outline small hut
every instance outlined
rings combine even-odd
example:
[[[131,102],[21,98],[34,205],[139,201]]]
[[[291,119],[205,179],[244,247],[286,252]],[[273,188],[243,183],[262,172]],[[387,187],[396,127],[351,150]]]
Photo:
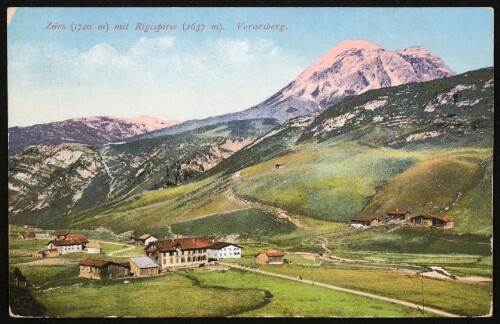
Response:
[[[134,276],[139,277],[155,276],[159,274],[159,265],[157,264],[147,256],[142,256],[140,257],[136,257],[130,258],[130,269]]]
[[[389,220],[397,221],[402,222],[406,222],[410,220],[410,211],[406,210],[398,209],[392,209],[385,212],[388,219]]]
[[[285,254],[284,252],[276,251],[266,251],[268,252],[263,252],[256,255],[255,259],[255,263],[258,264],[283,264],[284,262],[284,258]]]

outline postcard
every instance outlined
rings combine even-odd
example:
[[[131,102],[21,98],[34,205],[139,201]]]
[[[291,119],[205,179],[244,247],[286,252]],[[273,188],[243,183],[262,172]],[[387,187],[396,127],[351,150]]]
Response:
[[[295,317],[342,318],[399,317],[492,317],[493,153],[494,121],[493,14],[492,8],[78,8],[8,8],[7,46],[8,70],[8,127],[9,317],[66,318]]]

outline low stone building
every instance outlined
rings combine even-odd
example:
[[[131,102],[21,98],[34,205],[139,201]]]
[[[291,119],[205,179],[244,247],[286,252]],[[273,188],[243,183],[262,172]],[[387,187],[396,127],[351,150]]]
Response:
[[[85,278],[101,280],[108,279],[115,279],[122,278],[130,276],[130,265],[127,263],[119,263],[111,261],[91,259],[87,259],[79,263],[80,269],[80,276]]]
[[[152,260],[146,256],[142,256],[140,257],[136,257],[130,258],[130,269],[133,276],[138,277],[157,276],[159,273],[159,266]]]
[[[255,263],[258,264],[283,264],[284,262],[284,258],[285,254],[284,252],[276,251],[266,251],[268,252],[259,253],[255,258]]]

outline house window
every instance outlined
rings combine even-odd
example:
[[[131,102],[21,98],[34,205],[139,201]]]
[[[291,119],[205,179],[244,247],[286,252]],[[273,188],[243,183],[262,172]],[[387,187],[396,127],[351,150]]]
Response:
[[[169,258],[171,259],[169,260],[171,265],[173,262],[173,258]]]
[[[185,259],[183,256],[181,259],[181,263],[185,263]]]
[[[191,262],[191,258],[190,255],[187,259],[187,262]]]

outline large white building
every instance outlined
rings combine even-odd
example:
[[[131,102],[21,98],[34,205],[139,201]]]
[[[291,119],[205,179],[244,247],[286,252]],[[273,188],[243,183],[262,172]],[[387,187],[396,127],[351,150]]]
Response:
[[[64,236],[66,239],[56,239],[51,241],[47,243],[47,249],[57,249],[60,254],[66,254],[70,253],[81,252],[85,249],[85,245],[89,242],[83,234],[69,234]]]
[[[210,260],[218,260],[222,258],[241,258],[241,247],[231,243],[221,242],[216,242],[214,238],[206,237],[199,237],[195,238],[188,238],[174,239],[151,242],[145,249],[146,254],[161,267],[161,269],[169,268],[188,267],[199,266],[206,263]]]
[[[208,259],[211,260],[217,260],[227,258],[241,258],[241,247],[237,245],[231,243],[223,242],[216,242],[208,247],[207,251]]]

